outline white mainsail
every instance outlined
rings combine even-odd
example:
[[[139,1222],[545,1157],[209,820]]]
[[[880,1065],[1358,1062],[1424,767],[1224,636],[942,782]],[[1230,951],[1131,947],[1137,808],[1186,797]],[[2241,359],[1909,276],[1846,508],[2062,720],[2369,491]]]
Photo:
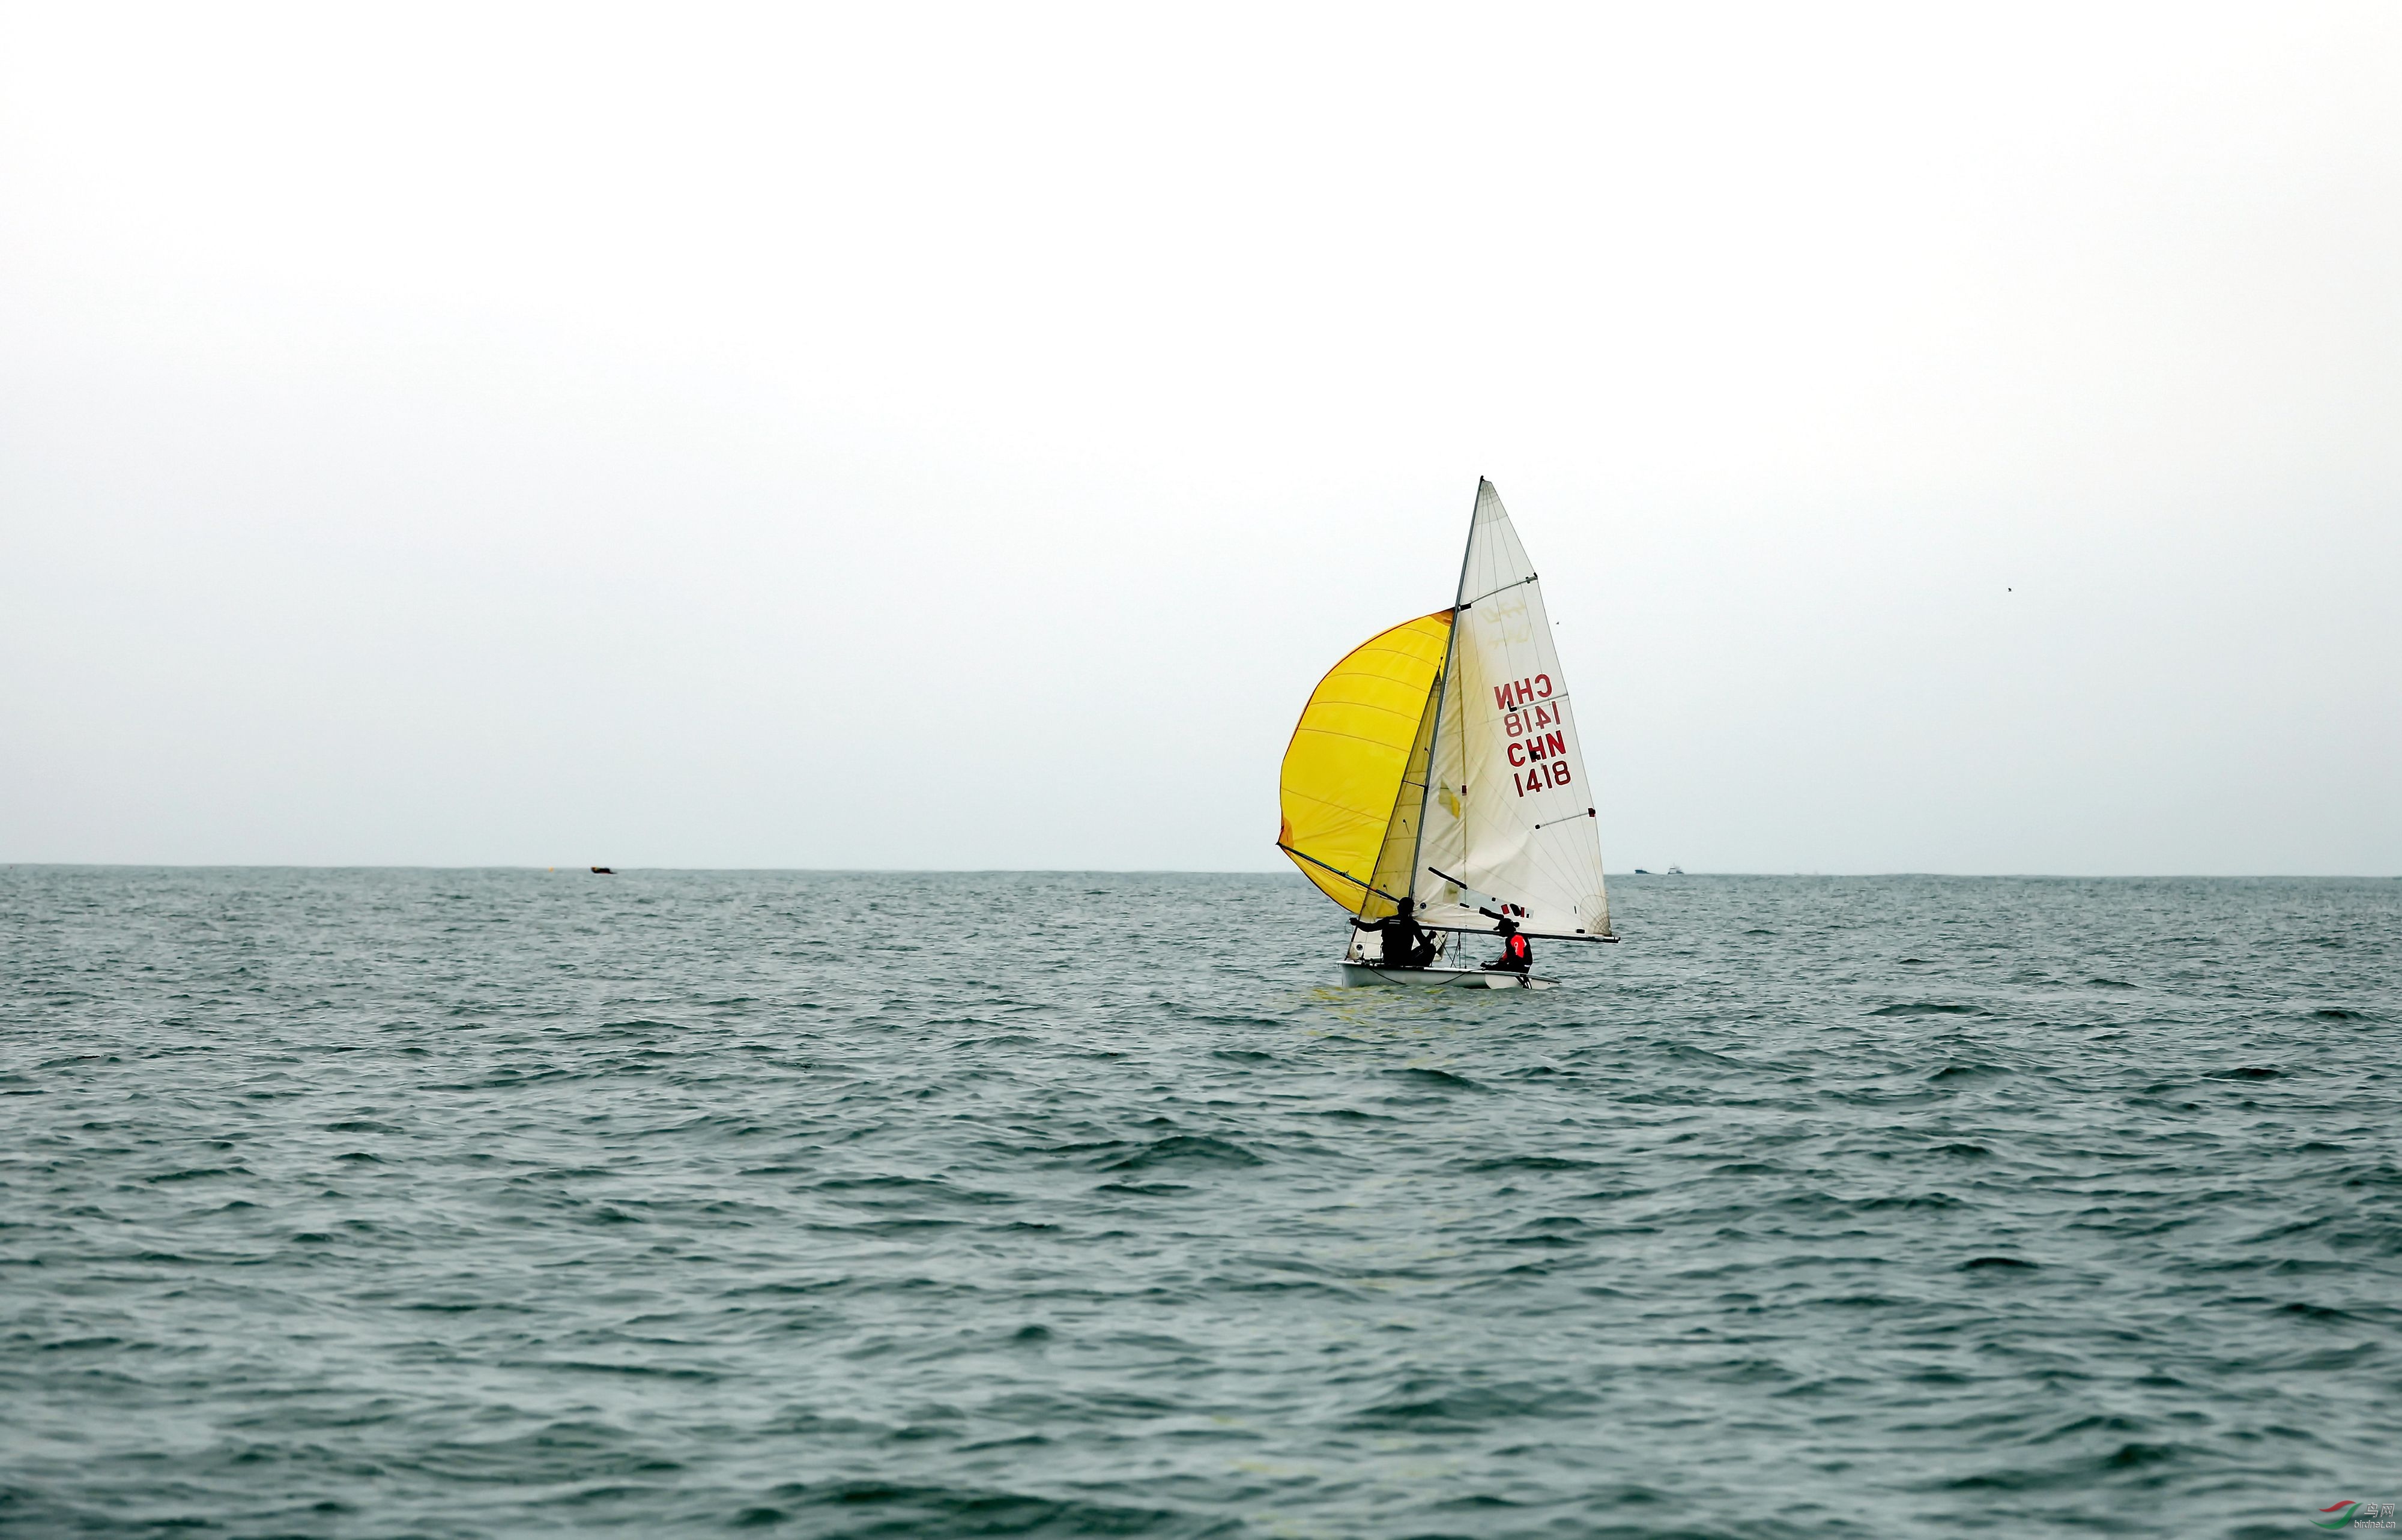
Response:
[[[1508,906],[1528,934],[1604,937],[1610,931],[1593,791],[1575,729],[1569,695],[1535,572],[1493,486],[1480,479],[1431,742],[1431,770],[1412,885],[1422,924],[1485,929],[1494,924],[1478,908]]]

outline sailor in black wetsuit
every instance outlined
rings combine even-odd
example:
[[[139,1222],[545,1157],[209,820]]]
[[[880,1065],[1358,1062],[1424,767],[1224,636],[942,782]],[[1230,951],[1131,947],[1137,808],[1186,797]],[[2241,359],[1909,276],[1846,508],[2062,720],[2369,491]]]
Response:
[[[1499,917],[1496,932],[1503,941],[1503,951],[1498,958],[1482,965],[1484,970],[1499,970],[1525,973],[1531,970],[1531,946],[1526,937],[1520,933],[1514,919],[1505,915]]]
[[[1351,921],[1353,928],[1379,933],[1381,967],[1424,969],[1433,960],[1434,944],[1414,919],[1414,899],[1405,896],[1398,901],[1397,914],[1376,921],[1365,921],[1355,916]]]

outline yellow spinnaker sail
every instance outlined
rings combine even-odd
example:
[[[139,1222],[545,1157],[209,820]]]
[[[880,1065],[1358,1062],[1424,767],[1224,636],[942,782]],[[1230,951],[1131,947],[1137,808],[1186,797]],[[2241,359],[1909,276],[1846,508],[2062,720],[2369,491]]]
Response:
[[[1281,825],[1278,843],[1319,888],[1348,911],[1361,911],[1390,825],[1402,812],[1396,801],[1448,646],[1453,612],[1445,610],[1398,626],[1364,642],[1338,662],[1315,689],[1298,722],[1282,764],[1280,786]],[[1414,823],[1417,810],[1414,804],[1405,815]]]

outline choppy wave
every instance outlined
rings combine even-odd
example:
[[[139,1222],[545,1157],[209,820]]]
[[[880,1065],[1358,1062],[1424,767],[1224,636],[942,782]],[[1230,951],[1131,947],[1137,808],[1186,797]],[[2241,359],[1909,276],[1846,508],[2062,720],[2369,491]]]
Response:
[[[2287,1534],[2340,1495],[2396,1497],[2392,1430],[2402,1415],[2402,1178],[2395,1155],[2402,883],[1678,878],[1618,883],[1622,947],[1538,958],[1568,987],[1540,995],[1334,988],[1340,917],[1290,877],[17,870],[0,886],[0,1533],[104,1535],[1885,1535],[1936,1531]]]

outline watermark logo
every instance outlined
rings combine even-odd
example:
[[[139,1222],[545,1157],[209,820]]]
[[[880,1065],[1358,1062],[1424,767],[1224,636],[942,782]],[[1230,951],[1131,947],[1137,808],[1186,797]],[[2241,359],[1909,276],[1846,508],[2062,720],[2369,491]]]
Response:
[[[2396,1504],[2342,1500],[2317,1510],[2320,1514],[2331,1516],[2310,1520],[2315,1527],[2331,1531],[2344,1528],[2366,1529],[2395,1529]]]

